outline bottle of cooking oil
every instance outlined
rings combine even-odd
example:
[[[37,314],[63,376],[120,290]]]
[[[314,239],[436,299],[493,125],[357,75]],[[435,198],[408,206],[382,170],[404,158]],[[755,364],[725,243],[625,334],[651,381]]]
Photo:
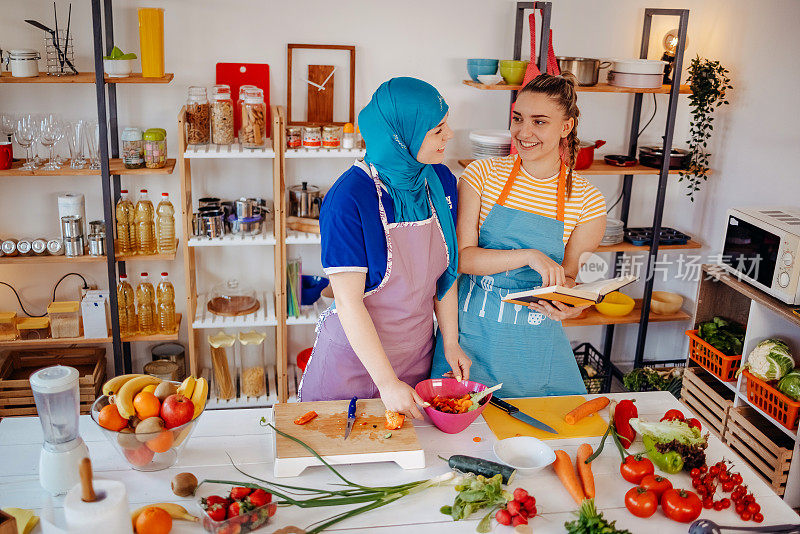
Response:
[[[143,271],[140,275],[140,282],[136,290],[136,295],[137,313],[139,325],[139,332],[144,335],[149,335],[157,333],[157,328],[155,314],[155,292],[153,286],[148,280],[148,273]]]
[[[124,254],[134,254],[137,249],[135,218],[135,209],[133,204],[129,198],[127,190],[122,190],[120,199],[116,205],[116,221],[117,235],[119,251]]]
[[[135,210],[136,240],[139,254],[154,254],[156,251],[154,212],[153,203],[149,200],[148,191],[142,188]]]
[[[138,324],[134,296],[134,291],[128,280],[127,275],[123,274],[119,278],[119,283],[117,289],[118,306],[120,330],[123,336],[136,334],[138,329]]]
[[[157,253],[162,254],[171,253],[175,251],[176,246],[175,241],[175,220],[174,215],[175,211],[167,193],[162,193],[161,200],[156,209],[157,222],[156,226],[157,234]]]
[[[175,301],[174,286],[168,281],[168,272],[161,272],[161,280],[156,289],[156,307],[159,333],[168,334],[175,332],[177,329],[177,323],[175,311]]]

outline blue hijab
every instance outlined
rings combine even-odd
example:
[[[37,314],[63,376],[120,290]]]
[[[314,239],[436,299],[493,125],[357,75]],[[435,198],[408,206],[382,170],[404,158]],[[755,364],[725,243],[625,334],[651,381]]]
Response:
[[[393,199],[396,222],[407,222],[423,220],[431,216],[426,191],[426,182],[431,200],[443,232],[449,255],[449,265],[437,282],[437,296],[440,301],[456,280],[458,259],[455,226],[441,182],[432,165],[421,163],[415,158],[426,134],[443,120],[449,108],[440,94],[433,86],[421,80],[408,77],[398,77],[383,83],[376,91],[367,105],[359,114],[358,123],[367,148],[365,161],[375,167],[381,180]]]

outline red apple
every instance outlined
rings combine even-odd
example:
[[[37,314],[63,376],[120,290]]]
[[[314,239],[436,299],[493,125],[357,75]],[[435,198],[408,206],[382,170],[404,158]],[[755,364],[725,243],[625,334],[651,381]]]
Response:
[[[183,395],[177,394],[173,394],[166,398],[162,404],[160,414],[165,423],[167,429],[174,428],[182,425],[190,421],[194,414],[194,405],[192,401]]]
[[[154,452],[147,447],[146,444],[142,444],[138,449],[123,449],[123,453],[127,460],[134,466],[141,467],[148,464],[154,458]]]

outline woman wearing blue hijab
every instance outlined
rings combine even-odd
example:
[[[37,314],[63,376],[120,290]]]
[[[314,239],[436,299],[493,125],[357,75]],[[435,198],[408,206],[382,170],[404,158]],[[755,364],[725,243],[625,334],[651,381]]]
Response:
[[[445,145],[454,136],[447,123],[448,105],[433,86],[416,78],[394,78],[381,85],[359,115],[359,126],[368,148],[363,161],[358,161],[339,178],[326,195],[321,210],[322,265],[331,282],[336,302],[320,318],[313,352],[304,373],[299,393],[302,401],[381,397],[387,409],[422,418],[417,405],[423,403],[412,387],[429,376],[434,346],[434,312],[442,335],[444,354],[456,377],[468,379],[470,361],[458,345],[456,271],[458,263],[455,226],[457,203],[456,179],[443,163]]]

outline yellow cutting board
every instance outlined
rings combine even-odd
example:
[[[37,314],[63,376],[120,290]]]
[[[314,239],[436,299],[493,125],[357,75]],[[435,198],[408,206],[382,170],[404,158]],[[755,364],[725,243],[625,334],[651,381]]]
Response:
[[[518,436],[531,436],[542,440],[575,438],[601,436],[605,433],[608,423],[597,413],[582,419],[574,425],[567,424],[564,419],[565,415],[584,402],[586,398],[582,396],[568,396],[564,397],[548,397],[509,399],[503,399],[517,407],[523,412],[555,429],[559,433],[556,435],[536,428],[519,421],[492,405],[487,406],[482,414],[497,439],[502,439]]]

